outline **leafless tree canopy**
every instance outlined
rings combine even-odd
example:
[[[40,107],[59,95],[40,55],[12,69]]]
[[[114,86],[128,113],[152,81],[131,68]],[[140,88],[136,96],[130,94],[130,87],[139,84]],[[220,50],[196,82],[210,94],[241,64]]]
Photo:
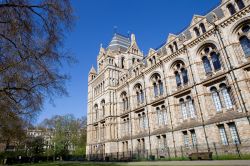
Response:
[[[64,84],[67,76],[60,72],[60,67],[71,60],[71,56],[64,51],[62,46],[64,35],[62,35],[70,29],[73,22],[73,11],[69,0],[2,0],[0,3],[0,83],[0,115],[2,110],[7,110],[21,116],[31,115],[41,110],[43,102],[46,98],[51,98],[50,99],[56,95],[63,95],[67,94]]]

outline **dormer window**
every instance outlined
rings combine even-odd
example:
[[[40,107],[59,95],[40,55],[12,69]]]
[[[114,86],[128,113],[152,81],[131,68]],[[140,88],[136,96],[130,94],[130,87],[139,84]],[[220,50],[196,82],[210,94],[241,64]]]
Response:
[[[174,51],[172,45],[169,45],[169,47],[172,54]]]
[[[239,9],[240,10],[245,7],[245,6],[242,0],[237,0],[235,1]]]
[[[196,27],[193,29],[197,37],[200,36],[200,33],[198,28]]]
[[[173,43],[175,47],[175,49],[177,52],[178,48],[176,41],[174,42]]]
[[[228,10],[230,13],[232,15],[236,13],[235,7],[234,7],[231,3],[227,5]]]
[[[202,22],[199,26],[200,26],[202,33],[205,33],[206,31],[205,26]]]

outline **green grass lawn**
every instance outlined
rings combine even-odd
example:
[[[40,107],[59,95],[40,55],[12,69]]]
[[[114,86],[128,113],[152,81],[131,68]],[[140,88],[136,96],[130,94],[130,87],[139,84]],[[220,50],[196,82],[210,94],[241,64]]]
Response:
[[[117,166],[123,166],[121,165],[125,166],[123,164],[119,163],[120,164],[116,163],[109,163],[111,162],[107,163],[103,162],[103,163],[85,162],[54,162],[50,163],[43,163],[29,164],[25,163],[27,164],[16,164],[12,166],[114,166],[112,165]]]

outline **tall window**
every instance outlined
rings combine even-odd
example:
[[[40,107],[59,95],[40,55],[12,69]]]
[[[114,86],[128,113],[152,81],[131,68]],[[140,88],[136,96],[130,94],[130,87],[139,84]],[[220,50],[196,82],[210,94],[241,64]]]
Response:
[[[212,71],[211,65],[209,60],[208,60],[207,56],[204,56],[202,59],[205,71],[207,74],[211,73]]]
[[[94,121],[97,121],[98,117],[98,106],[99,105],[95,104],[94,109]]]
[[[192,118],[195,118],[196,117],[195,114],[195,110],[193,101],[189,95],[187,98],[187,102],[190,114],[191,119]]]
[[[142,89],[140,92],[141,99],[141,103],[144,103],[144,94]]]
[[[202,31],[202,33],[205,33],[206,31],[205,27],[203,23],[202,23],[199,25]]]
[[[231,15],[235,14],[236,12],[235,8],[231,3],[227,5],[227,7]]]
[[[221,69],[221,65],[218,54],[217,55],[214,51],[212,54],[211,52],[211,57],[213,65],[215,70],[217,70]]]
[[[245,7],[245,6],[242,0],[236,0],[236,3],[237,5],[240,10]]]
[[[164,104],[161,108],[162,112],[163,120],[164,125],[167,125],[167,117],[168,119],[167,114]]]
[[[250,40],[247,38],[249,37],[243,36],[241,38],[240,36],[239,42],[240,40],[240,44],[243,50],[246,57],[250,57]]]
[[[197,139],[196,135],[195,130],[192,130],[190,131],[192,140],[193,147],[194,146],[198,145],[197,144]]]
[[[235,123],[230,123],[229,126],[230,131],[232,138],[233,144],[240,144],[240,140],[239,137]]]
[[[158,106],[156,109],[157,117],[158,125],[162,125],[162,112]]]
[[[148,127],[148,123],[146,115],[143,111],[142,114],[138,114],[140,127],[142,129],[146,129]]]
[[[122,104],[123,110],[124,111],[128,110],[128,106],[129,106],[127,94],[126,92],[122,92],[121,96],[122,100]]]
[[[159,89],[160,95],[163,95],[163,85],[162,81],[157,82],[159,83]]]
[[[125,58],[123,56],[121,59],[121,68],[124,68],[124,64]]]
[[[183,138],[184,144],[187,148],[189,145],[189,139],[188,134],[185,130],[185,132],[183,132]]]
[[[175,73],[176,82],[177,86],[181,86],[182,82],[181,84],[181,79],[179,74],[180,73],[176,72]]]
[[[188,83],[188,79],[187,70],[183,68],[182,67],[181,71],[183,79],[183,83],[185,84]]]
[[[137,103],[140,104],[140,93],[138,92],[136,92],[137,99]]]
[[[101,104],[102,106],[102,113],[104,117],[105,115],[105,100],[102,100]]]
[[[219,94],[216,88],[212,87],[214,88],[211,88],[212,98],[217,112],[220,112],[222,109],[222,107],[220,99]]]
[[[226,87],[227,86],[223,84],[221,87],[221,93],[223,97],[225,105],[226,108],[229,109],[233,107],[233,104],[229,93],[229,89]]]
[[[157,119],[156,119],[158,123],[158,125],[166,125],[167,123],[167,116],[166,111],[164,105],[161,109],[158,107],[156,107],[156,111]]]
[[[157,96],[158,96],[158,88],[156,83],[153,84],[154,90],[154,95]]]
[[[169,45],[169,47],[171,51],[172,54],[174,51],[172,45]]]
[[[186,98],[186,102],[182,97],[180,100],[180,108],[183,119],[185,120],[189,118],[195,118],[196,116],[194,104],[192,98],[189,96],[187,96]]]
[[[200,36],[200,33],[198,28],[196,27],[193,29],[197,37]]]
[[[180,102],[181,112],[184,120],[188,118],[186,107],[185,103],[183,99],[180,99]]]
[[[178,48],[176,41],[174,42],[173,43],[175,47],[175,49],[177,52]]]
[[[219,130],[221,139],[223,145],[228,145],[228,141],[226,133],[224,126],[225,125],[220,125],[218,126]]]

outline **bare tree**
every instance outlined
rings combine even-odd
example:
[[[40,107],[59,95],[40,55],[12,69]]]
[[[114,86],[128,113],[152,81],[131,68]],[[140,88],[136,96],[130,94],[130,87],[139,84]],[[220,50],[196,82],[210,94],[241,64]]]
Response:
[[[53,99],[54,96],[61,95],[67,95],[65,87],[65,82],[68,78],[68,76],[60,72],[60,67],[74,59],[63,48],[64,33],[70,31],[73,23],[73,11],[69,0],[2,0],[0,3],[0,115],[2,110],[6,110],[14,113],[20,117],[26,117],[29,115],[33,115],[40,111],[45,99]]]

